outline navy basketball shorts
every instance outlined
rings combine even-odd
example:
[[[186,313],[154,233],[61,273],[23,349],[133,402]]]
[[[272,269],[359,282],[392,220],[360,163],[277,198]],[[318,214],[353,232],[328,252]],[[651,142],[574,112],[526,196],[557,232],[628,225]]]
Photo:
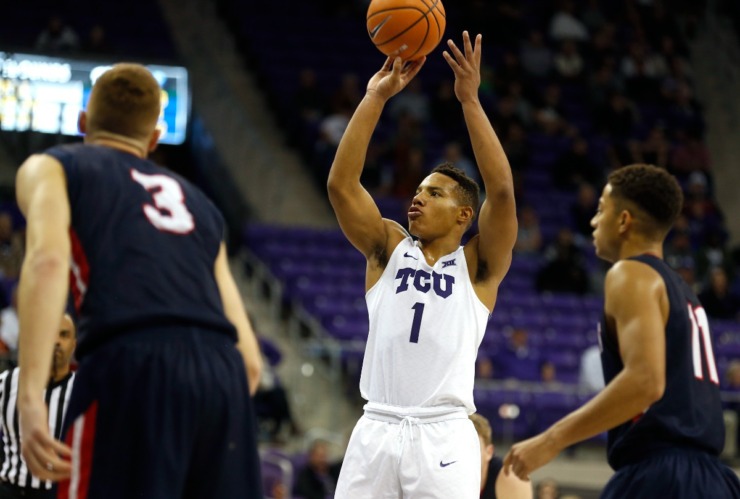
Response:
[[[654,453],[643,460],[619,469],[612,477],[601,494],[601,499],[690,499],[705,498],[740,499],[740,482],[736,474],[713,456],[703,452],[681,448],[674,448]]]
[[[224,499],[257,499],[262,497],[254,418],[243,359],[231,339],[225,335],[196,328],[170,328],[121,335],[98,349],[83,361],[79,368],[66,419],[66,441],[73,451],[71,479],[59,484],[59,498],[120,499],[146,498],[157,499],[199,499],[209,497]]]

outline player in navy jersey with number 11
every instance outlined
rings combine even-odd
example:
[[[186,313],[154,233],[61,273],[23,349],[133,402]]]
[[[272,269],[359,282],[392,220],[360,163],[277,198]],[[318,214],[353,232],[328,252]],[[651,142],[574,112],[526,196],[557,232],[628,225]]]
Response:
[[[653,499],[740,498],[740,483],[736,475],[717,459],[724,444],[724,427],[719,391],[719,381],[707,316],[694,292],[662,259],[664,240],[682,207],[683,197],[677,180],[663,169],[648,165],[632,165],[611,172],[592,223],[597,256],[614,264],[606,276],[604,314],[600,329],[605,388],[584,406],[560,420],[542,434],[513,446],[504,462],[506,472],[512,471],[521,478],[547,463],[566,447],[608,430],[608,462],[616,471],[602,493],[604,499]]]
[[[27,219],[27,250],[20,283],[19,308],[21,328],[20,375],[18,399],[23,455],[31,471],[43,479],[60,480],[59,497],[101,499],[155,498],[160,499],[262,497],[250,395],[257,387],[261,363],[258,346],[228,266],[222,216],[205,195],[185,179],[145,159],[158,143],[161,87],[145,67],[134,64],[118,64],[101,75],[95,83],[86,112],[81,113],[79,124],[85,143],[56,147],[29,158],[17,172],[17,200]],[[79,315],[77,358],[79,369],[67,416],[67,446],[50,437],[42,394],[47,381],[55,331],[70,286]]]

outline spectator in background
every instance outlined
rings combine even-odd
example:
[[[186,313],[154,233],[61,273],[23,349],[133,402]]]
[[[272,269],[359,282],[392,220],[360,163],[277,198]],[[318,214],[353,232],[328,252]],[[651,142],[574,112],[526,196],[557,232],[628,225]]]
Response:
[[[681,180],[687,179],[690,174],[695,171],[708,172],[711,170],[711,157],[708,149],[695,132],[682,130],[677,132],[676,143],[671,153],[670,160],[670,171]]]
[[[550,387],[561,384],[557,378],[557,371],[556,367],[554,363],[548,360],[543,360],[540,365],[540,381],[546,386]]]
[[[448,162],[465,172],[467,176],[473,179],[477,182],[481,182],[480,174],[477,167],[470,158],[466,156],[463,152],[461,144],[456,141],[445,143],[442,157],[438,159],[435,163],[440,164]]]
[[[665,129],[659,125],[653,127],[644,141],[632,141],[629,145],[633,163],[650,164],[664,168],[668,166],[668,157],[670,145],[665,136]]]
[[[632,136],[637,120],[637,115],[633,103],[626,98],[622,93],[615,91],[610,96],[606,106],[597,111],[595,119],[595,124],[598,130],[617,141],[625,141]]]
[[[321,440],[317,440],[312,443],[308,453],[308,460],[305,466],[298,471],[294,487],[294,494],[305,499],[324,499],[333,495],[337,480],[340,466],[337,464],[330,464],[328,458],[329,451],[327,442]]]
[[[669,266],[674,269],[678,269],[683,267],[696,268],[696,263],[693,249],[692,249],[690,236],[688,230],[674,230],[670,238],[665,245],[664,254],[664,259]]]
[[[297,109],[303,122],[307,124],[314,124],[319,122],[326,111],[327,105],[327,100],[322,89],[317,83],[317,79],[316,74],[313,69],[305,68],[299,73],[299,83],[298,88],[293,98],[294,107]]]
[[[478,434],[481,452],[481,490],[480,499],[531,499],[533,495],[531,483],[521,480],[512,473],[507,475],[502,471],[503,461],[495,455],[495,448],[492,441],[492,431],[489,421],[480,414],[476,413],[469,416]]]
[[[482,355],[481,356],[479,352],[479,357],[476,363],[476,378],[485,379],[493,379],[496,375],[493,362],[491,360],[487,355]]]
[[[603,389],[605,385],[601,360],[601,350],[599,345],[592,345],[583,351],[580,358],[580,363],[578,385],[580,389],[590,393],[594,393]]]
[[[90,30],[82,46],[84,53],[89,54],[107,56],[113,55],[115,53],[115,49],[110,43],[109,39],[103,26],[99,24],[95,24]]]
[[[580,17],[583,23],[590,33],[594,33],[599,31],[607,22],[606,18],[599,4],[599,0],[588,0],[587,5]]]
[[[19,275],[24,253],[23,236],[14,230],[13,219],[9,212],[0,212],[0,277],[7,279],[17,279]]]
[[[422,88],[420,79],[412,79],[402,93],[399,93],[389,106],[389,113],[392,118],[397,119],[403,114],[407,114],[421,124],[428,122],[431,114],[429,98]]]
[[[712,268],[722,268],[725,272],[729,281],[733,280],[735,267],[733,259],[731,254],[724,244],[724,233],[718,229],[714,229],[707,232],[704,242],[696,252],[695,258],[696,260],[697,278],[703,281],[706,281]]]
[[[611,95],[623,92],[624,88],[622,80],[615,74],[614,65],[604,63],[589,77],[589,101],[593,109],[605,109],[609,101]]]
[[[454,81],[446,79],[441,81],[432,99],[431,111],[431,115],[434,122],[440,129],[456,140],[464,134],[464,119],[461,108],[454,92]]]
[[[347,73],[342,76],[339,88],[335,91],[331,97],[330,104],[333,109],[348,107],[353,111],[357,107],[365,92],[361,90],[358,76],[354,73]]]
[[[513,251],[519,254],[530,255],[538,254],[542,248],[542,236],[538,216],[536,211],[532,206],[524,205],[520,210],[517,240]]]
[[[570,149],[560,156],[554,166],[553,171],[553,184],[560,189],[572,191],[578,188],[585,183],[592,184],[597,184],[601,182],[603,175],[601,169],[593,162],[589,156],[589,145],[585,138],[578,136],[572,141]]]
[[[724,402],[723,406],[725,411],[732,411],[735,415],[736,426],[740,420],[740,360],[734,360],[730,362],[725,375],[726,382],[723,387],[723,391],[730,394],[732,398],[728,401]],[[740,456],[740,428],[736,428],[736,456]]]
[[[554,479],[550,478],[546,478],[539,482],[536,488],[536,493],[535,495],[536,499],[560,499],[559,485]]]
[[[10,305],[0,311],[0,339],[11,355],[14,360],[17,356],[19,329],[19,323],[17,311],[18,295],[18,290],[17,285],[12,288]]]
[[[716,267],[711,270],[709,282],[708,286],[699,294],[699,298],[708,316],[715,319],[732,320],[738,319],[738,313],[740,313],[740,298],[730,291],[727,275],[722,267]]]
[[[553,55],[550,49],[545,43],[542,32],[536,30],[532,30],[529,35],[527,41],[522,44],[520,51],[521,66],[530,75],[536,78],[545,78],[550,74],[553,64]]]
[[[527,330],[523,328],[516,328],[512,332],[506,345],[497,352],[493,358],[494,370],[498,378],[506,379],[514,379],[526,381],[540,381],[540,369],[541,359],[540,352],[529,344],[529,335]]]
[[[562,228],[559,232],[556,241],[549,246],[545,253],[546,265],[538,272],[536,280],[536,287],[539,292],[568,292],[582,294],[588,292],[588,276],[583,261],[583,254],[574,241],[573,232],[568,228]]]
[[[581,237],[584,244],[589,244],[592,237],[593,229],[591,225],[591,221],[598,208],[598,195],[595,188],[590,184],[585,182],[580,184],[576,200],[571,207],[571,219],[576,235]]]
[[[559,50],[554,57],[554,66],[557,73],[561,79],[568,81],[579,80],[583,74],[584,62],[574,41],[568,40],[562,43]]]
[[[584,24],[575,16],[575,3],[571,0],[561,0],[559,9],[552,18],[550,22],[549,33],[551,39],[558,41],[569,40],[584,41],[589,39],[589,34]]]
[[[54,15],[49,19],[46,27],[38,36],[35,43],[35,49],[42,52],[55,53],[66,53],[75,52],[80,48],[79,37],[72,27],[66,24],[60,16]]]
[[[259,419],[270,424],[269,432],[270,440],[278,443],[281,430],[284,424],[288,425],[292,436],[298,436],[301,432],[292,414],[286,391],[277,375],[276,368],[282,359],[282,353],[273,343],[263,338],[258,338],[263,358],[263,371],[254,400],[255,411]]]
[[[530,150],[527,140],[527,135],[524,127],[518,123],[512,123],[508,129],[504,131],[504,136],[502,144],[509,160],[513,172],[515,177],[515,184],[518,177],[529,162]]]
[[[408,151],[405,161],[397,161],[394,170],[394,175],[392,191],[393,195],[401,199],[407,200],[412,198],[418,186],[424,177],[426,169],[424,151],[418,147],[411,147]]]

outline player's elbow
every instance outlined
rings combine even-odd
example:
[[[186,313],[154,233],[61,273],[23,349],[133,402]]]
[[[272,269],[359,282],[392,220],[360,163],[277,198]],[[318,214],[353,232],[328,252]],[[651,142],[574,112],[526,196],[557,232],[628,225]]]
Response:
[[[41,250],[29,251],[25,257],[23,267],[23,272],[27,274],[32,274],[43,277],[50,277],[57,274],[66,275],[69,269],[69,255],[59,249],[50,249],[48,250]]]
[[[639,396],[645,407],[652,405],[663,397],[665,390],[665,375],[654,369],[644,369],[636,376],[635,383]]]

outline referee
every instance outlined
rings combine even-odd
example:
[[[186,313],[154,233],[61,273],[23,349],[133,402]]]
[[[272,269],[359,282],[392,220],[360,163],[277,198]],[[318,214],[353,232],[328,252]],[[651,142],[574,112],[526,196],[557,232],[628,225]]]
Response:
[[[2,441],[0,445],[1,464],[0,469],[0,499],[52,499],[56,497],[56,486],[50,481],[44,481],[30,474],[21,455],[18,416],[16,404],[17,400],[19,367],[0,373],[0,429],[2,433]],[[65,314],[61,321],[59,333],[55,346],[50,379],[44,394],[46,403],[49,410],[49,426],[51,434],[57,439],[61,438],[63,420],[73,385],[74,374],[69,367],[76,344],[76,328],[69,314]]]

